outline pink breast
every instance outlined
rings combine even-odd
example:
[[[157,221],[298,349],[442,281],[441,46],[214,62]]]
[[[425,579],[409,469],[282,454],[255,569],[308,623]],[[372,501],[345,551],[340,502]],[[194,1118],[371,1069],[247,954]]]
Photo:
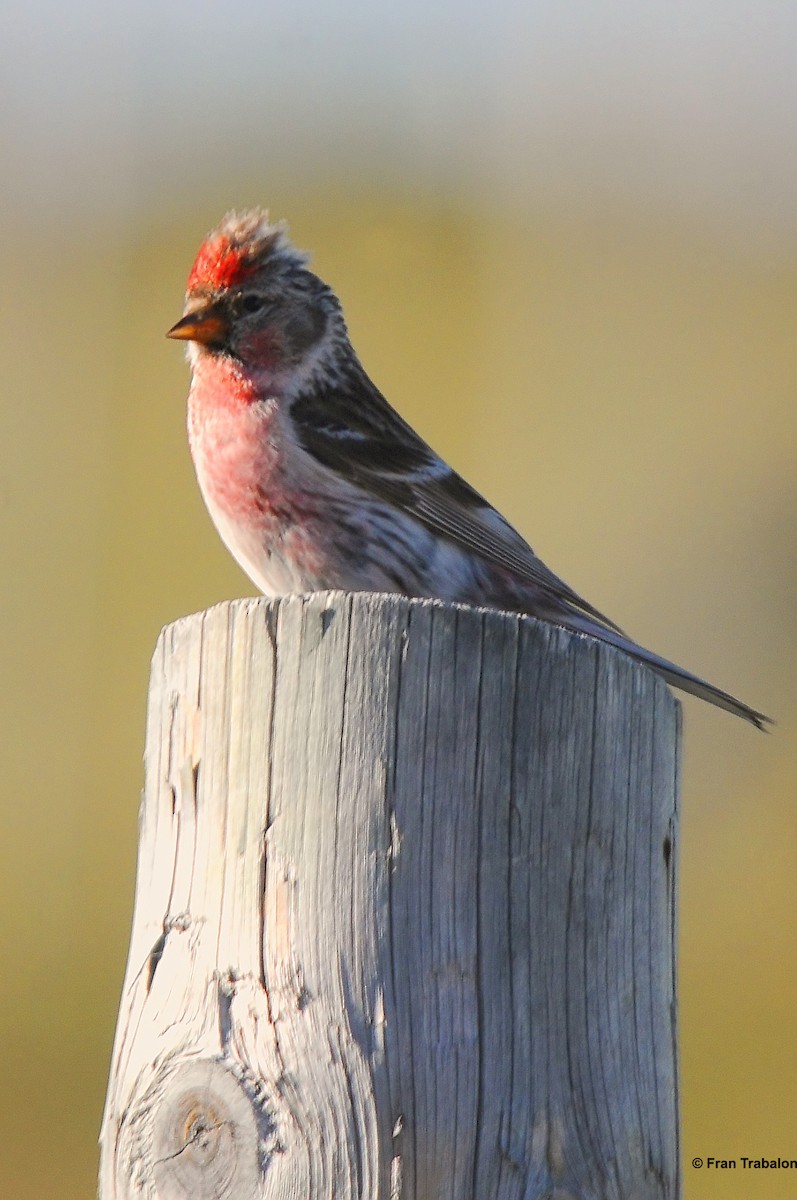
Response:
[[[230,359],[213,359],[200,363],[192,381],[188,410],[189,441],[197,475],[207,507],[225,543],[260,588],[269,594],[322,587],[328,575],[329,538],[325,534],[325,508],[319,495],[309,495],[291,479],[286,460],[291,461],[285,424],[277,398],[262,399],[263,391],[243,376]]]
[[[188,423],[190,446],[200,484],[209,506],[217,505],[227,517],[246,521],[265,520],[276,515],[272,510],[281,506],[279,411],[277,400],[260,400],[252,384],[229,359],[213,358],[195,373],[189,398]]]

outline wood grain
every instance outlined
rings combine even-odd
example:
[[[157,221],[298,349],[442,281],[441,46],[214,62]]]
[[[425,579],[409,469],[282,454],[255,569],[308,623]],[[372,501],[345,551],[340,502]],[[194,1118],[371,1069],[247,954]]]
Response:
[[[527,618],[392,596],[328,594],[231,602],[165,628],[153,660],[134,923],[102,1132],[100,1195],[104,1199],[376,1197],[394,1200],[671,1199],[679,1195],[674,957],[679,707],[659,678],[610,648]]]

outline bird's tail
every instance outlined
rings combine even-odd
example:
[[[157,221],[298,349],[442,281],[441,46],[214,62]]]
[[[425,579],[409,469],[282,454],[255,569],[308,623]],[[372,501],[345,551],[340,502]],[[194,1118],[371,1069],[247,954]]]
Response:
[[[772,719],[750,707],[724,691],[673,663],[638,645],[618,631],[603,626],[581,613],[571,611],[557,619],[567,628],[587,633],[623,651],[636,661],[649,666],[664,678],[669,684],[747,720],[761,730],[774,723]]]

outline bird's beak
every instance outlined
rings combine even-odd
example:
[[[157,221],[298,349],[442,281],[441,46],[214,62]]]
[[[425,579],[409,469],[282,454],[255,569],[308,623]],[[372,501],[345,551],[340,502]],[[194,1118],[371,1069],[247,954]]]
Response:
[[[173,339],[195,341],[207,347],[224,345],[229,332],[229,321],[221,306],[216,303],[209,303],[203,307],[187,313],[167,332],[166,336]]]

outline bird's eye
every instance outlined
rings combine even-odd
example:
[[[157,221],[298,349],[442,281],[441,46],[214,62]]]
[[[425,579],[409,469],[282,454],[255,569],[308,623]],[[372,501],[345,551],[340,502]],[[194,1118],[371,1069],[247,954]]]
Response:
[[[252,314],[258,312],[264,307],[266,302],[263,297],[256,294],[247,294],[242,297],[240,303],[242,311],[248,314]]]

